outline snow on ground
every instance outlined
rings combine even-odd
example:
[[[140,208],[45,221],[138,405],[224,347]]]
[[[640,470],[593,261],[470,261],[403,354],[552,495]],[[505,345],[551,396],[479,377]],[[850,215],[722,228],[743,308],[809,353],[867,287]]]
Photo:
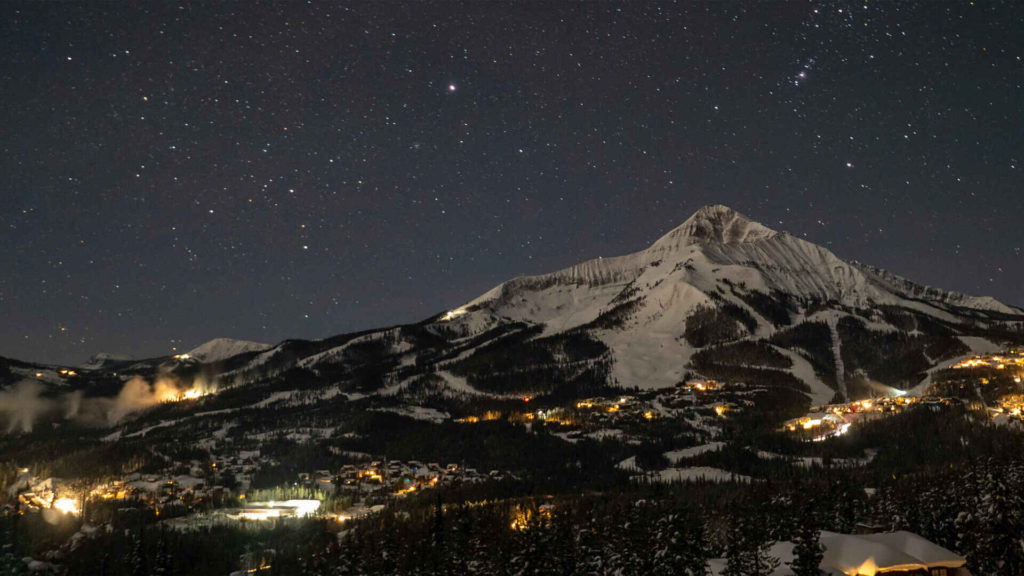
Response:
[[[97,353],[90,358],[87,362],[80,365],[79,367],[83,369],[102,369],[107,363],[125,362],[134,360],[134,358],[128,355],[105,353]]]
[[[141,478],[127,483],[129,485],[141,491],[156,494],[166,483],[168,479],[162,477],[158,479],[152,476],[148,479]],[[179,475],[171,478],[170,480],[174,481],[180,489],[186,490],[195,488],[195,487],[205,483],[205,480],[188,475]]]
[[[865,317],[836,310],[829,309],[818,311],[804,319],[805,321],[832,324],[836,324],[842,319],[847,317],[852,318],[864,324],[866,328],[870,330],[888,333],[898,331],[895,327],[887,323],[875,321]]]
[[[784,541],[774,543],[767,552],[767,556],[779,559],[779,565],[770,573],[764,576],[793,576],[794,573],[790,565],[794,560],[793,543]],[[720,576],[724,573],[727,562],[726,558],[709,559],[708,566],[711,576]]]
[[[415,375],[393,383],[377,391],[377,395],[382,396],[394,396],[404,389],[412,381],[421,376],[419,375]]]
[[[262,400],[248,406],[248,408],[260,409],[276,403],[282,403],[283,406],[297,406],[315,404],[319,402],[333,398],[341,394],[339,386],[330,386],[314,390],[290,390],[274,392]]]
[[[471,356],[480,349],[503,338],[507,338],[511,335],[520,333],[523,330],[514,330],[482,341],[462,351],[454,357],[447,359],[438,363],[438,366],[447,366],[455,364]],[[469,336],[455,340],[450,343],[457,346],[474,338],[478,334],[472,334]]]
[[[615,466],[621,470],[636,473],[632,478],[634,480],[661,483],[668,483],[698,481],[713,482],[752,482],[752,477],[733,473],[722,469],[704,466],[686,467],[671,467],[661,470],[644,472],[638,467],[634,456],[620,462]]]
[[[612,368],[612,377],[622,386],[637,386],[644,389],[654,389],[674,386],[684,377],[685,368],[694,350],[683,340],[677,338],[678,334],[667,332],[646,331],[642,333],[630,331],[604,332],[597,336],[611,349],[615,361]]]
[[[848,399],[848,393],[846,385],[845,372],[845,368],[842,357],[841,348],[841,339],[837,327],[837,321],[833,318],[828,324],[831,335],[836,377],[839,392],[844,399]]]
[[[906,392],[910,396],[923,396],[932,383],[932,377],[934,373],[949,367],[976,354],[983,354],[994,353],[1002,351],[1003,347],[987,339],[979,337],[959,336],[959,339],[972,350],[969,354],[958,356],[953,358],[945,359],[926,371],[926,376],[916,385]]]
[[[227,414],[237,411],[237,409],[230,408],[228,409],[223,409],[210,411],[200,412],[193,413],[193,417],[202,417]]]
[[[297,364],[300,367],[309,368],[326,361],[336,361],[342,358],[346,349],[353,345],[378,339],[384,334],[376,332],[354,338],[340,345],[306,357],[301,359]]]
[[[687,418],[687,424],[693,428],[706,433],[711,437],[715,437],[719,434],[720,430],[716,424],[717,424],[713,418],[705,417],[695,413],[692,418]],[[706,423],[708,422],[713,422],[710,424]]]
[[[806,384],[809,389],[808,395],[811,401],[811,406],[819,406],[828,404],[835,395],[835,391],[826,384],[817,376],[809,362],[799,354],[791,350],[775,346],[771,347],[791,360],[793,364],[788,371],[795,377]]]
[[[394,407],[372,408],[371,411],[390,412],[416,419],[433,423],[442,423],[450,418],[449,414],[432,408],[417,406],[402,406],[398,407]]]
[[[552,435],[555,436],[568,443],[573,444],[577,443],[579,441],[579,437],[572,432],[553,432]]]
[[[203,363],[210,363],[220,361],[241,354],[251,352],[262,352],[270,349],[272,345],[263,343],[225,338],[217,338],[200,345],[188,352],[189,356]]]
[[[1024,430],[1024,421],[1023,421],[1017,417],[1012,417],[1008,414],[1002,413],[993,415],[992,420],[992,424],[998,426],[1004,426],[1021,430]]]
[[[213,432],[212,436],[218,440],[224,440],[231,428],[232,428],[238,425],[233,421],[228,421],[223,424],[219,430]]]
[[[1003,351],[1003,346],[981,337],[960,336],[959,339],[970,348],[973,354],[997,353]]]
[[[265,441],[271,439],[278,439],[282,438],[291,441],[299,443],[306,442],[315,438],[320,439],[333,437],[336,429],[331,427],[324,428],[308,427],[301,428],[283,428],[260,433],[255,433],[246,435],[247,440]]]
[[[116,441],[123,437],[126,438],[143,437],[151,431],[155,429],[166,427],[173,426],[183,421],[183,419],[178,419],[174,420],[164,420],[157,424],[143,428],[133,433],[124,436],[122,430],[118,430],[100,439],[107,442]]]
[[[946,322],[955,324],[960,323],[962,319],[950,313],[920,301],[914,300],[904,299],[899,302],[900,306],[918,311]]]
[[[436,374],[443,379],[446,385],[454,391],[472,395],[491,396],[490,394],[478,390],[469,385],[465,378],[444,370],[439,370]]]
[[[263,400],[251,405],[250,408],[264,408],[274,403],[289,400],[300,391],[296,390],[288,390],[286,391],[281,391],[273,393]]]
[[[768,460],[786,460],[795,466],[807,469],[815,467],[824,467],[824,462],[822,457],[800,457],[790,456],[759,450],[757,453],[758,457]],[[872,462],[877,454],[876,450],[865,450],[865,456],[861,458],[834,458],[830,460],[830,468],[848,468],[864,466]]]
[[[621,438],[624,434],[622,430],[618,429],[600,429],[586,434],[586,437],[596,440],[600,440],[608,438]]]
[[[673,465],[684,459],[694,457],[709,452],[720,450],[726,443],[717,441],[693,447],[665,452],[664,455]]]
[[[53,369],[43,368],[36,369],[32,368],[10,367],[11,373],[16,374],[22,378],[32,380],[43,382],[53,385],[62,386],[66,384],[64,378]]]
[[[465,378],[444,370],[440,370],[434,373],[434,374],[442,379],[445,386],[450,390],[457,395],[483,396],[495,398],[512,397],[507,395],[498,395],[485,392],[476,389],[469,384]],[[380,396],[395,396],[407,388],[408,384],[423,375],[417,375],[405,379],[390,385],[375,393]]]
[[[715,482],[741,482],[748,483],[752,481],[751,477],[734,473],[717,468],[702,466],[697,467],[669,468],[641,476],[648,481],[666,483],[696,481]]]

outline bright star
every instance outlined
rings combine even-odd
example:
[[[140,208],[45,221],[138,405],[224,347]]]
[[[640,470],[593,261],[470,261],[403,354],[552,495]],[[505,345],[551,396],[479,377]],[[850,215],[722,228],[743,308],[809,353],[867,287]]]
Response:
[[[453,84],[449,84],[448,88],[450,92],[454,92],[456,90],[456,86]]]

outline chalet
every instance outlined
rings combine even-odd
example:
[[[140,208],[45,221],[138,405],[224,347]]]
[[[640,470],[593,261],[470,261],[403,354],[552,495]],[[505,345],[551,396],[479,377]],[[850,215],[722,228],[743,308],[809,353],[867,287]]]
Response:
[[[916,534],[905,531],[855,535],[822,532],[821,541],[825,548],[822,569],[837,574],[871,576],[875,574],[884,574],[888,576],[970,576],[965,559],[953,552],[937,545]]]
[[[825,551],[819,568],[826,576],[972,576],[963,557],[911,532],[903,531],[868,534],[844,534],[823,531],[819,539]],[[789,564],[793,559],[793,542],[776,542],[767,553],[780,560],[780,565],[769,576],[794,576]],[[710,560],[709,566],[712,576],[719,576],[725,571],[726,559],[721,558]]]

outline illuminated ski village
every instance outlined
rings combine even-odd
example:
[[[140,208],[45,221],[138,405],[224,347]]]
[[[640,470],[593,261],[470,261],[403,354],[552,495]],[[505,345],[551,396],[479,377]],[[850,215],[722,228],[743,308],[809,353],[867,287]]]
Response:
[[[1024,3],[1009,0],[509,2],[498,0],[395,2],[49,2],[10,0],[0,4],[0,191],[0,576],[575,576],[1024,576],[1024,196],[1020,189],[1024,157]]]

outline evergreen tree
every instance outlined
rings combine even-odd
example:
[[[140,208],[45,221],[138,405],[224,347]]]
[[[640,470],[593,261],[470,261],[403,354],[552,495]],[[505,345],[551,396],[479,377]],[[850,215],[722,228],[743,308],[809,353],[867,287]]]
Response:
[[[446,572],[448,567],[449,553],[445,531],[444,513],[440,495],[436,495],[433,510],[432,522],[430,526],[430,565],[435,573]]]
[[[780,564],[780,560],[770,554],[770,549],[773,543],[766,539],[759,542],[752,550],[753,564],[754,570],[750,576],[769,576]]]
[[[705,576],[709,575],[708,562],[708,554],[706,546],[703,522],[699,521],[699,518],[692,518],[684,523],[683,536],[684,548],[681,565],[681,574],[688,576]]]
[[[824,555],[824,548],[820,541],[820,532],[810,515],[805,515],[804,519],[798,527],[793,549],[794,559],[790,564],[795,576],[821,576],[820,565]]]
[[[135,532],[132,538],[132,548],[131,555],[129,559],[130,572],[131,576],[149,576],[149,564],[147,555],[144,547],[143,534]]]
[[[726,567],[721,576],[766,576],[779,566],[780,560],[770,555],[770,549],[773,543],[768,539],[767,530],[762,524],[758,524],[745,517],[734,518],[727,533],[726,554]]]
[[[655,548],[653,555],[656,561],[654,574],[693,576],[707,576],[707,555],[704,547],[703,524],[689,514],[678,512],[661,515],[655,523],[655,532],[653,537]]]
[[[750,545],[747,536],[743,520],[734,518],[727,527],[725,549],[726,564],[721,576],[750,576],[754,571],[749,552]]]

